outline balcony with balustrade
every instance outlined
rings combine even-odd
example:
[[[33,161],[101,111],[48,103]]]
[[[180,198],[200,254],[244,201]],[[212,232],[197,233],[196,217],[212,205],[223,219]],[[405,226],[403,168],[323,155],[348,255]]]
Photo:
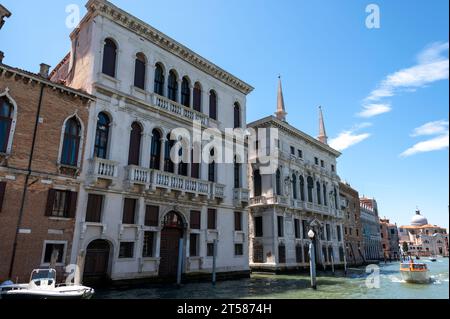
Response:
[[[112,185],[116,181],[118,177],[118,173],[119,163],[115,161],[95,157],[89,160],[89,164],[88,173],[90,183],[95,183],[101,179],[109,181]]]
[[[223,200],[225,197],[225,185],[220,184],[180,175],[158,170],[140,167],[132,165],[125,167],[125,183],[132,185],[143,185],[147,191],[153,192],[157,189],[163,189],[167,192],[176,191],[183,193],[189,193],[198,196],[204,196],[210,199],[216,199]]]
[[[244,188],[235,188],[234,191],[234,195],[233,197],[235,206],[240,206],[244,207],[248,205],[249,201],[249,190]]]

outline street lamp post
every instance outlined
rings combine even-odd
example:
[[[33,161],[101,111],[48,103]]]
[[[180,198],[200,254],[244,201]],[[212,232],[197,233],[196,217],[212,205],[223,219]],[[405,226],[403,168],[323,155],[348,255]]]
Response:
[[[308,233],[308,236],[311,240],[309,248],[310,258],[310,268],[311,282],[311,286],[314,290],[317,288],[316,283],[316,274],[315,255],[315,233],[311,228]]]

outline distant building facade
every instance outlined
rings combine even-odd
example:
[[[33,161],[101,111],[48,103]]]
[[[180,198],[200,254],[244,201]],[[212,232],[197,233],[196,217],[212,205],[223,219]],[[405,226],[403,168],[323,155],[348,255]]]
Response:
[[[358,191],[352,188],[349,184],[340,182],[339,185],[339,189],[341,201],[341,208],[343,215],[344,239],[345,245],[346,261],[348,265],[360,265],[364,263],[365,259],[364,254],[365,254],[364,247],[363,233],[361,219],[360,203]]]
[[[429,224],[427,218],[422,215],[418,209],[412,219],[410,225],[402,226],[399,227],[399,235],[400,247],[403,247],[403,243],[406,243],[408,251],[403,253],[420,256],[434,256],[438,255],[443,256],[449,256],[448,234],[445,228],[435,225]]]
[[[48,66],[42,63],[40,75],[2,64],[0,60],[0,256],[0,282],[7,279],[22,282],[28,282],[32,269],[53,266],[58,270],[59,279],[64,273],[65,267],[70,264],[78,194],[81,182],[79,173],[84,169],[82,161],[89,110],[93,97],[85,93],[48,80]]]
[[[367,261],[377,261],[383,258],[383,253],[382,249],[380,228],[378,210],[377,203],[375,199],[363,197],[360,199],[361,221],[363,233],[363,243],[365,251],[365,257]]]
[[[270,116],[248,124],[248,127],[260,132],[260,129],[277,129],[276,138],[270,135],[269,140],[274,141],[274,147],[270,150],[269,141],[256,140],[254,148],[255,152],[249,151],[250,161],[254,155],[259,159],[261,153],[266,155],[277,164],[271,171],[265,171],[261,162],[256,161],[249,165],[250,204],[249,233],[249,243],[250,267],[255,270],[261,269],[275,271],[309,267],[309,242],[308,232],[311,228],[316,234],[316,262],[323,266],[343,264],[345,259],[344,253],[343,216],[340,209],[339,180],[336,170],[336,160],[340,153],[328,146],[321,109],[319,115],[319,136],[317,140],[287,123],[280,79],[278,93],[278,103],[276,117]],[[267,130],[268,135],[276,133]]]
[[[383,218],[385,219],[380,219],[380,230],[381,240],[383,252],[383,258],[390,260],[396,260],[400,258],[401,254],[400,255],[399,239],[397,225],[390,223],[389,219]]]

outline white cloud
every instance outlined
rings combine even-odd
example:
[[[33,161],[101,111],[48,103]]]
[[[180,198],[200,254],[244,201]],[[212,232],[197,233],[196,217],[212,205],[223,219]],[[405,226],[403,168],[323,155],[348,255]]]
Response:
[[[339,151],[343,151],[351,146],[355,145],[370,137],[372,135],[369,133],[356,134],[355,131],[349,130],[348,131],[344,131],[340,133],[337,137],[330,140],[330,146],[335,149]]]
[[[391,110],[390,104],[374,103],[375,104],[364,105],[364,110],[357,114],[361,117],[367,118],[384,113],[390,112]]]
[[[449,135],[447,132],[447,134],[436,137],[426,141],[420,142],[416,144],[402,153],[401,154],[400,156],[405,157],[413,155],[419,153],[434,151],[444,149],[449,147]]]
[[[449,131],[449,122],[445,120],[438,120],[440,121],[435,121],[426,123],[419,127],[414,129],[414,131],[411,136],[416,137],[414,136],[432,135],[443,134]]]
[[[401,157],[405,157],[420,153],[441,150],[449,147],[449,122],[445,120],[440,120],[438,121],[428,122],[417,128],[415,128],[411,136],[415,137],[418,136],[429,136],[438,135],[428,140],[419,142],[414,145],[400,154]]]
[[[385,98],[391,97],[395,95],[400,91],[412,92],[419,88],[440,80],[444,80],[449,78],[449,61],[448,56],[449,46],[449,42],[436,42],[426,47],[417,57],[417,64],[411,67],[400,70],[389,75],[379,83],[376,89],[371,92],[364,100],[363,105],[364,110],[357,115],[364,117],[370,117],[390,111],[390,104],[382,101]]]

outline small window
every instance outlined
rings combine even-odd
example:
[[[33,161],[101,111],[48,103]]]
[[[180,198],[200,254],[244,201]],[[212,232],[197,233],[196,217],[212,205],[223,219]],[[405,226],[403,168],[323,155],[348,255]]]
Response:
[[[261,216],[259,216],[254,218],[255,230],[255,237],[263,237],[263,217]]]
[[[290,148],[291,155],[294,155],[295,157],[295,149],[292,145]]]
[[[86,222],[92,222],[99,223],[101,222],[103,201],[104,196],[100,195],[93,194],[89,194],[88,197],[87,209],[86,214]]]
[[[341,226],[339,225],[337,225],[337,237],[339,242],[341,242],[342,238],[341,237]]]
[[[207,221],[208,229],[211,230],[215,230],[217,226],[217,213],[215,209],[208,209],[208,216]]]
[[[0,97],[0,153],[6,153],[7,151],[11,130],[12,125],[14,108],[8,100],[4,97]]]
[[[295,238],[300,238],[300,220],[298,219],[294,219],[294,224]]]
[[[159,206],[147,205],[146,207],[145,220],[144,222],[145,226],[153,226],[155,227],[159,225]]]
[[[319,165],[319,160],[316,156],[314,159],[315,163],[315,165]]]
[[[191,258],[199,255],[198,250],[198,245],[199,241],[198,240],[199,234],[195,234],[194,233],[190,234],[190,244],[189,250]]]
[[[154,257],[154,237],[155,233],[153,232],[148,231],[144,232],[143,251],[142,257]]]
[[[242,231],[242,212],[234,212],[235,229],[235,231]]]
[[[283,216],[277,216],[277,221],[278,233],[278,237],[284,237],[284,220]]]
[[[238,256],[242,256],[243,254],[243,244],[236,244],[234,245],[235,247],[235,255]]]
[[[137,201],[136,199],[125,198],[124,202],[123,215],[123,224],[135,224],[135,217],[136,213]]]
[[[215,161],[212,161],[212,162],[208,164],[208,181],[211,182],[216,182],[216,168]],[[211,149],[210,154],[212,159],[214,156],[214,149]]]
[[[308,235],[307,237],[308,231],[308,222],[306,220],[302,220],[302,227],[303,239],[308,239]]]
[[[63,263],[64,254],[65,248],[65,244],[63,243],[46,243],[45,245],[44,258],[43,263],[51,263],[52,255],[54,251],[55,253],[56,255],[57,253],[56,263]]]
[[[190,214],[190,228],[193,229],[200,229],[201,227],[201,212],[199,211],[191,211]]]
[[[182,81],[181,94],[181,104],[187,107],[190,107],[190,85],[189,80],[187,77],[183,77]]]
[[[108,144],[109,140],[110,120],[109,116],[105,113],[101,112],[98,116],[96,132],[94,150],[94,156],[100,158],[105,159],[107,158]]]
[[[162,64],[157,63],[155,69],[154,89],[154,91],[155,93],[162,96],[164,95],[164,84],[165,78],[163,69],[161,65]]]
[[[120,245],[119,254],[119,258],[133,258],[134,254],[134,242],[121,242]]]
[[[194,86],[193,93],[193,109],[198,112],[201,112],[201,106],[202,98],[201,100],[202,91],[200,83],[196,82]]]
[[[303,154],[302,150],[298,150],[298,156],[299,158],[303,158]]]
[[[78,166],[78,159],[80,142],[81,134],[81,127],[77,119],[74,117],[67,121],[65,125],[64,132],[63,146],[61,156],[61,164],[76,167]]]
[[[302,247],[301,245],[297,245],[296,248],[296,262],[298,263],[302,263],[302,259],[303,255]]]
[[[47,203],[46,216],[68,218],[74,218],[75,216],[76,209],[77,193],[65,190],[59,190],[51,189],[48,194]]]
[[[320,163],[322,168],[324,168],[325,165],[323,160],[321,160]]]
[[[214,243],[207,243],[207,256],[209,257],[213,257],[214,255]]]
[[[335,167],[332,163],[331,167],[331,171],[334,172],[335,172]]]
[[[211,119],[217,120],[217,97],[216,93],[212,90],[210,91],[209,108],[209,115]]]
[[[331,231],[330,224],[326,224],[326,240],[331,241]]]
[[[234,128],[240,128],[241,126],[241,111],[239,103],[236,102],[234,105]]]
[[[174,70],[171,70],[169,73],[168,84],[168,95],[167,97],[171,100],[175,102],[177,102],[178,91],[178,87],[177,76]]]

